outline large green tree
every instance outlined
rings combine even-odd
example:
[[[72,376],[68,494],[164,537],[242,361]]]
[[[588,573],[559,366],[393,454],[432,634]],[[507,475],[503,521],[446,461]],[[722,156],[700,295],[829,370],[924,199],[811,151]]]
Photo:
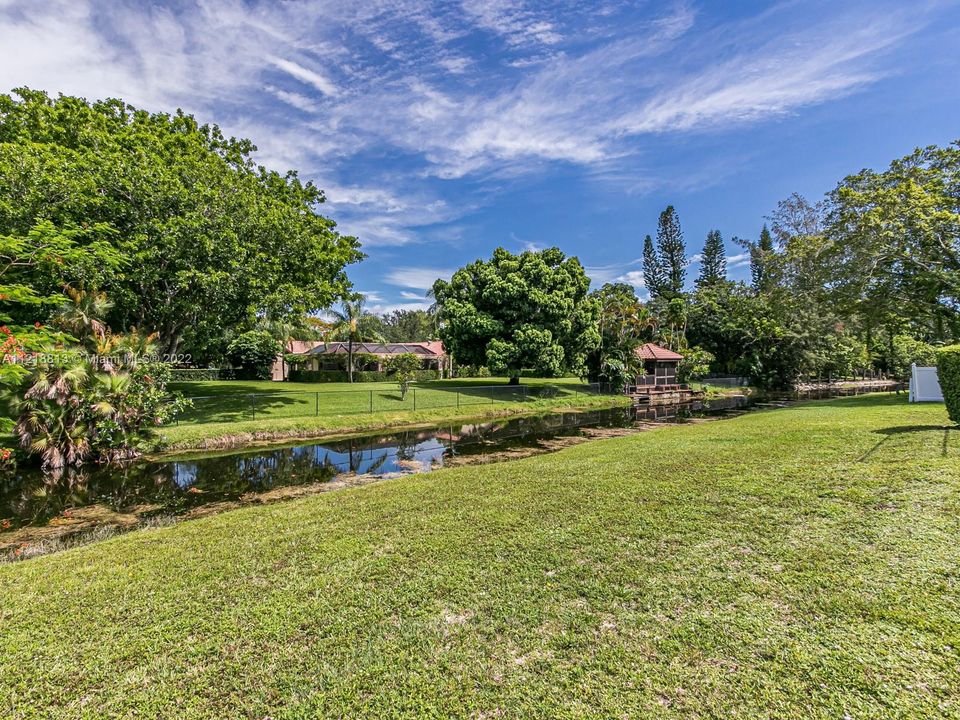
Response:
[[[713,230],[708,233],[701,259],[701,270],[696,282],[698,288],[715,285],[726,280],[727,268],[724,244],[719,230]]]
[[[492,372],[508,374],[513,384],[518,383],[521,370],[530,368],[541,375],[557,376],[569,371],[582,371],[586,355],[600,343],[597,328],[598,302],[589,296],[589,279],[578,259],[567,257],[557,248],[515,255],[499,247],[490,260],[478,260],[457,271],[449,282],[438,279],[433,288],[441,325],[440,334],[447,348],[458,362],[478,366],[486,365]]]
[[[437,337],[436,320],[434,315],[426,310],[418,309],[400,309],[386,314],[381,317],[383,335],[386,341],[399,343],[428,341]]]
[[[828,197],[829,212],[825,232],[828,247],[820,254],[830,272],[830,290],[835,303],[860,314],[872,324],[898,318],[900,326],[907,325],[916,336],[929,340],[950,341],[960,334],[960,164],[960,140],[946,147],[927,146],[893,162],[884,172],[866,170],[844,179]]]
[[[658,221],[657,242],[660,264],[663,269],[665,285],[663,295],[673,298],[680,296],[683,292],[688,262],[686,256],[685,243],[678,216],[673,206],[668,206],[661,214]]]
[[[62,96],[54,99],[41,92],[21,88],[12,95],[0,95],[0,235],[23,235],[43,219],[62,227],[104,224],[115,230],[110,241],[123,257],[126,270],[107,280],[103,287],[115,304],[107,322],[118,329],[132,326],[158,331],[165,352],[209,353],[236,328],[251,324],[256,316],[292,317],[325,308],[350,289],[344,267],[361,258],[356,239],[337,234],[334,223],[316,212],[324,197],[321,189],[299,180],[295,173],[281,174],[256,165],[251,156],[256,148],[249,140],[226,138],[216,125],[202,125],[184,112],[151,114],[115,99],[91,103],[79,98]]]
[[[647,234],[644,239],[643,246],[642,263],[644,284],[651,298],[659,298],[666,289],[666,279],[663,265],[655,244],[651,236]]]
[[[757,240],[734,238],[734,242],[744,248],[748,253],[750,262],[751,284],[756,293],[761,294],[769,292],[776,283],[776,267],[778,260],[784,261],[784,255],[778,258],[773,236],[765,223]]]

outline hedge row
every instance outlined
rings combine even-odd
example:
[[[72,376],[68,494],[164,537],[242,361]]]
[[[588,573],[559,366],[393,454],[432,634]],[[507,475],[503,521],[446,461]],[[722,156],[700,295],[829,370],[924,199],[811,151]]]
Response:
[[[290,381],[299,382],[315,382],[319,383],[340,382],[349,382],[347,371],[327,371],[297,370],[290,370],[289,377]],[[354,375],[354,382],[387,382],[393,379],[392,374],[382,371],[356,371]],[[439,372],[435,370],[419,370],[412,379],[416,382],[422,382],[439,379]]]
[[[941,348],[937,351],[937,372],[940,385],[950,419],[955,423],[960,424],[960,345],[954,345]]]
[[[231,368],[175,368],[171,370],[171,381],[202,381],[225,380],[232,380],[236,378],[235,371]]]

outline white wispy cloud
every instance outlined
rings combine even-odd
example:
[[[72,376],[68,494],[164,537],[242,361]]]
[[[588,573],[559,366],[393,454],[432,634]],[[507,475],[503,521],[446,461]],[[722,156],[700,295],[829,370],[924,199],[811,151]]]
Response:
[[[384,303],[370,305],[367,309],[371,312],[378,315],[388,314],[400,310],[428,310],[432,304],[428,301],[421,302]]]
[[[734,269],[746,266],[750,264],[750,254],[747,252],[730,255],[725,257],[729,269]]]
[[[592,283],[598,286],[608,283],[615,282],[625,282],[633,284],[630,280],[624,279],[630,276],[635,279],[642,278],[642,272],[637,270],[629,270],[638,266],[642,263],[642,259],[636,258],[623,263],[617,263],[595,266],[585,266],[584,270],[591,279]]]
[[[645,288],[644,276],[642,271],[636,270],[638,271],[629,271],[618,277],[616,281],[628,284],[639,290]]]
[[[272,65],[298,80],[313,87],[325,95],[332,96],[337,95],[339,91],[336,85],[322,74],[293,61],[280,58],[272,57],[268,59]]]
[[[414,267],[399,267],[387,273],[384,279],[386,283],[399,287],[417,289],[424,291],[430,290],[437,279],[449,279],[456,269],[442,268]]]
[[[50,0],[38,3],[0,3],[0,91],[23,85],[92,98],[118,96],[152,110],[186,109],[205,121],[217,121],[227,133],[251,137],[259,148],[259,160],[280,171],[294,166],[328,189],[329,207],[343,229],[371,245],[400,245],[419,241],[440,225],[457,222],[486,201],[485,190],[556,163],[587,169],[593,179],[609,177],[627,191],[648,192],[670,181],[642,167],[637,158],[664,133],[704,133],[776,118],[852,93],[899,70],[884,58],[932,19],[936,4],[860,2],[818,5],[818,11],[785,2],[759,14],[722,23],[704,20],[691,2],[657,4],[638,12],[631,2],[553,6],[518,0],[463,0],[462,6],[417,0],[357,0],[351,3],[208,0],[168,7],[125,0]],[[437,184],[462,178],[477,182],[470,201],[452,208]],[[709,183],[717,174],[707,170],[694,184]],[[467,36],[487,39],[491,44],[462,42]]]

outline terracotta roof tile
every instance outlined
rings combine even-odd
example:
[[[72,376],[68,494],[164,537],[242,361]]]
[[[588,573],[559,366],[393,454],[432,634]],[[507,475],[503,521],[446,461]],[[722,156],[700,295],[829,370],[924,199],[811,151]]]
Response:
[[[675,361],[683,360],[683,356],[666,348],[652,343],[647,343],[636,349],[636,353],[641,359],[646,360]]]
[[[439,357],[444,355],[442,343],[436,342],[420,342],[416,343],[354,343],[353,347],[354,353],[363,353],[384,356],[408,353],[429,357]],[[309,354],[340,354],[348,352],[348,343],[339,341],[325,344],[321,343],[309,351]]]

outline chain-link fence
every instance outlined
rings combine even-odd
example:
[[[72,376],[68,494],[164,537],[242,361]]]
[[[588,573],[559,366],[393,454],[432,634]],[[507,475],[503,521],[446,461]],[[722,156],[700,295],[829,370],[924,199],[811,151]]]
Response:
[[[346,415],[398,411],[415,411],[442,408],[466,408],[497,403],[520,403],[559,398],[575,400],[580,396],[610,394],[613,388],[596,383],[579,385],[502,385],[490,386],[468,385],[454,387],[440,386],[436,387],[420,386],[409,387],[404,395],[398,387],[380,387],[363,390],[278,391],[252,394],[230,393],[213,396],[191,397],[192,406],[181,412],[176,419],[176,424],[244,421],[290,417]]]

